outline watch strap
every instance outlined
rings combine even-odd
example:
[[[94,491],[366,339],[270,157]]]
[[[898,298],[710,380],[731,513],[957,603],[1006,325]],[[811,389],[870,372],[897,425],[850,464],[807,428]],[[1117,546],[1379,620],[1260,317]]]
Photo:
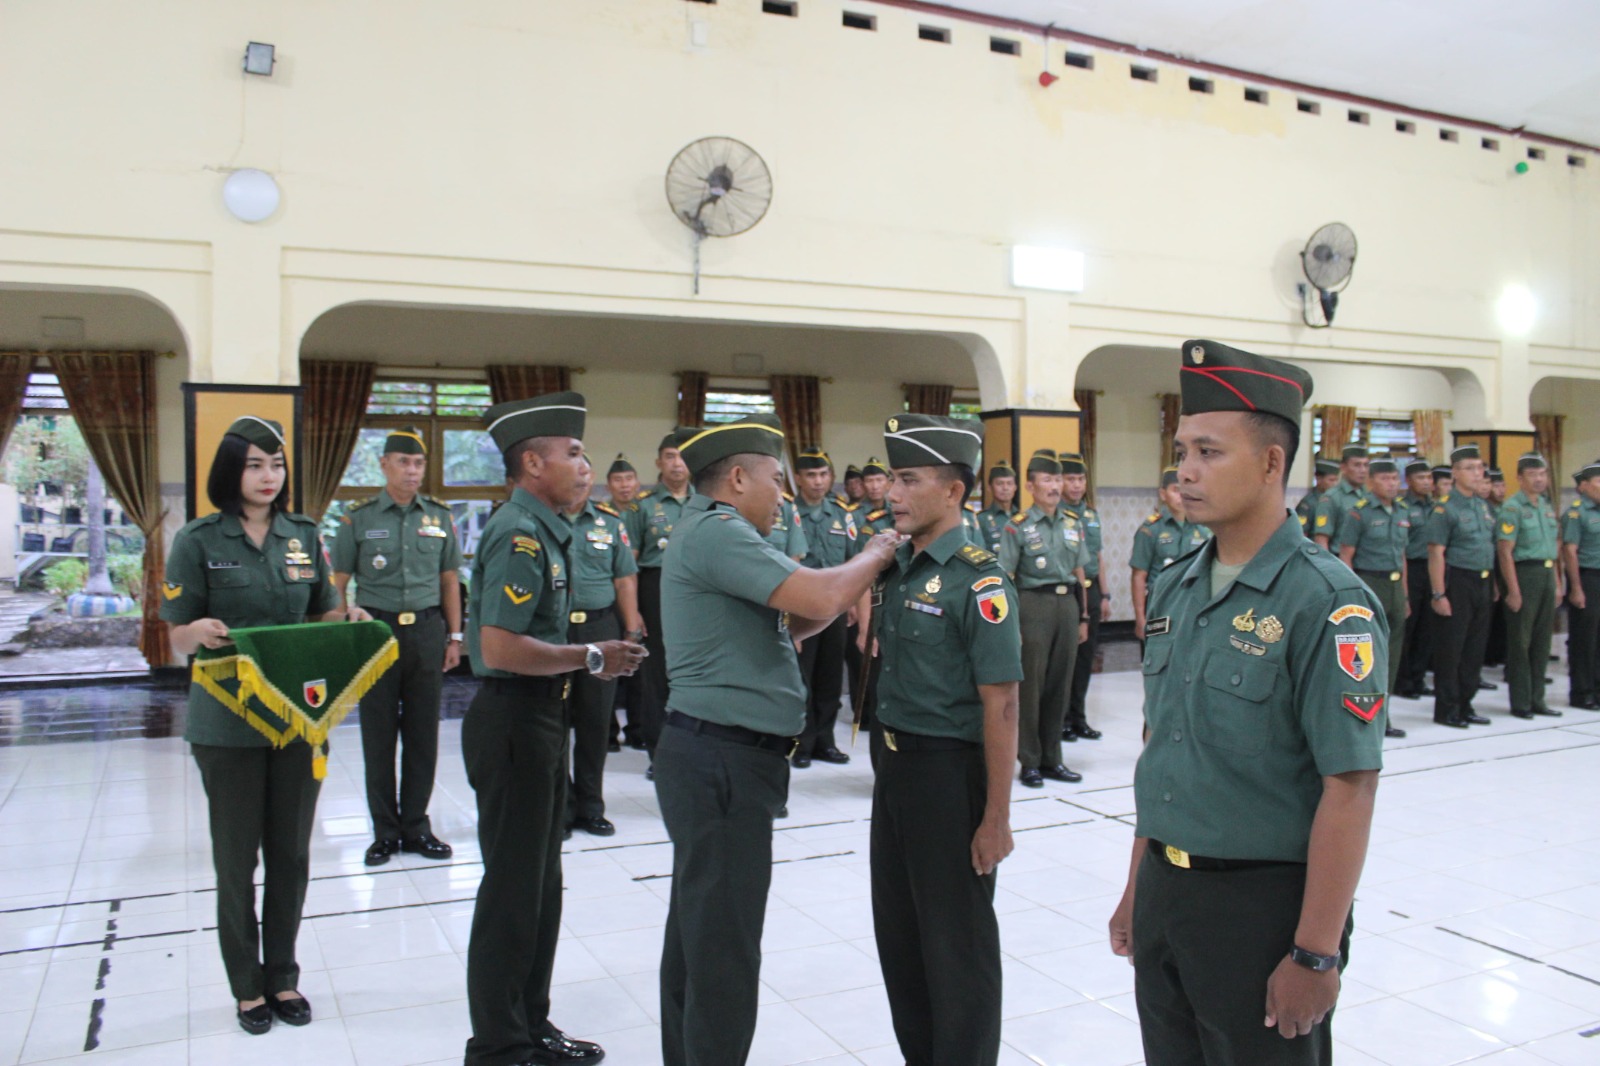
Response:
[[[1322,955],[1308,951],[1294,944],[1291,949],[1290,957],[1293,962],[1307,969],[1320,973],[1329,971],[1337,967],[1341,959],[1341,954],[1337,952],[1331,955]]]

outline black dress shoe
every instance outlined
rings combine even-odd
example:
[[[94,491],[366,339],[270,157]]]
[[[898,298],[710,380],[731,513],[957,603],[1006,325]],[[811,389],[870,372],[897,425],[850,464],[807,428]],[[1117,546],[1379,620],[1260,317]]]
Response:
[[[1477,688],[1482,691],[1495,691],[1498,687],[1496,684],[1481,680],[1478,683]]]
[[[1559,717],[1563,716],[1563,712],[1548,708],[1535,708],[1532,713],[1536,715],[1555,717]]]
[[[1058,765],[1053,767],[1043,768],[1038,772],[1044,777],[1067,783],[1077,783],[1082,781],[1082,774],[1071,770],[1064,765]]]
[[[1386,726],[1385,735],[1387,738],[1398,739],[1404,739],[1407,735],[1406,731],[1392,726]]]
[[[1464,720],[1454,717],[1450,717],[1441,719],[1437,718],[1433,721],[1437,724],[1448,727],[1462,729],[1468,728],[1468,723]]]
[[[782,806],[774,817],[778,819],[788,818],[789,814],[788,809],[786,805]]]
[[[1417,693],[1418,698],[1430,697],[1436,695],[1435,689],[1426,685],[1424,685]]]
[[[1076,743],[1078,739],[1078,734],[1071,728],[1069,727],[1062,730],[1062,741],[1070,743]]]
[[[654,780],[654,772],[653,763],[647,767],[645,776],[647,780],[652,781]]]
[[[454,852],[451,846],[441,841],[430,833],[426,833],[416,838],[401,842],[401,850],[409,853],[418,854],[425,858],[432,860],[443,860],[451,858]]]
[[[1479,725],[1490,725],[1491,721],[1486,717],[1473,713],[1469,713],[1462,716],[1463,721],[1470,724]]]
[[[1600,711],[1600,698],[1594,698],[1592,697],[1574,705],[1581,709],[1593,711]]]
[[[573,830],[571,825],[564,826],[562,838],[563,842],[570,841],[572,836]]]
[[[615,834],[616,829],[613,823],[603,817],[577,818],[572,825],[573,829],[580,830],[597,837],[609,837]]]
[[[831,747],[823,751],[814,753],[813,759],[820,761],[838,765],[849,764],[850,756],[835,747]]]
[[[563,1064],[596,1064],[605,1058],[605,1052],[598,1044],[571,1038],[552,1026],[545,1034],[534,1040],[535,1053],[524,1066],[559,1066]]]
[[[810,768],[812,761],[809,755],[796,754],[792,759],[792,765],[796,768]]]
[[[238,1009],[236,1004],[236,1015],[240,1028],[252,1035],[262,1035],[268,1032],[272,1027],[273,1015],[272,1009],[266,1002],[248,1010]]]
[[[1518,710],[1514,709],[1509,712],[1515,718],[1530,720],[1535,717],[1534,712],[1527,710]]]
[[[1075,728],[1074,732],[1077,737],[1088,740],[1098,740],[1102,738],[1103,734],[1099,731],[1087,726],[1081,726]]]
[[[312,1007],[305,998],[298,995],[285,1001],[274,997],[268,997],[268,1005],[277,1018],[287,1024],[294,1026],[303,1026],[312,1022]]]
[[[370,867],[386,864],[392,856],[400,851],[401,845],[398,840],[375,840],[365,852],[364,863]]]
[[[648,750],[648,746],[644,740],[640,739],[627,740],[627,746],[633,750],[644,751]]]
[[[607,752],[611,754],[620,753],[621,749],[621,744],[616,740],[609,740],[607,746]]]
[[[1021,784],[1026,787],[1033,788],[1043,788],[1043,778],[1040,770],[1032,768],[1026,768],[1021,771],[1019,779]]]

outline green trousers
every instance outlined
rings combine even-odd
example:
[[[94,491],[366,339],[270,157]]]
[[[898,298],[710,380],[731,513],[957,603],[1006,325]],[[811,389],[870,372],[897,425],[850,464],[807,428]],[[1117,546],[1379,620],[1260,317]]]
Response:
[[[1051,768],[1062,764],[1061,736],[1072,695],[1072,681],[1078,647],[1079,608],[1076,588],[1069,586],[1067,594],[1056,594],[1054,585],[1020,592],[1018,605],[1024,677],[1019,692],[1019,763],[1023,769]]]
[[[1392,696],[1395,691],[1402,663],[1402,650],[1406,628],[1406,616],[1408,599],[1406,582],[1398,577],[1391,580],[1391,574],[1399,575],[1400,571],[1356,571],[1381,603],[1388,624],[1389,634],[1387,692]]]
[[[1555,606],[1556,581],[1554,569],[1540,560],[1529,560],[1515,564],[1522,605],[1519,611],[1505,610],[1507,633],[1506,673],[1510,691],[1511,709],[1521,711],[1548,711],[1545,693],[1545,678],[1552,640]]]

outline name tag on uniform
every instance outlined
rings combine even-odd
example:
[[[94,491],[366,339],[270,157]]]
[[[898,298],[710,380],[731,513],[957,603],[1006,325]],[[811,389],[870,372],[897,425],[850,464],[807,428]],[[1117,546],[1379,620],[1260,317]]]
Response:
[[[907,600],[904,605],[911,610],[935,616],[942,616],[944,612],[942,608],[922,603],[912,600]]]
[[[390,535],[390,531],[386,529],[372,529],[366,531],[364,535],[366,539],[387,539]]]
[[[1170,629],[1170,616],[1164,616],[1162,617],[1148,620],[1146,627],[1146,637],[1167,634]]]
[[[427,537],[442,538],[447,536],[446,532],[442,527],[434,526],[423,526],[418,529],[418,534]]]
[[[213,570],[219,570],[240,568],[242,564],[238,561],[227,561],[207,560],[207,568]]]
[[[846,530],[836,527],[829,529],[827,532],[831,535],[847,536]]]

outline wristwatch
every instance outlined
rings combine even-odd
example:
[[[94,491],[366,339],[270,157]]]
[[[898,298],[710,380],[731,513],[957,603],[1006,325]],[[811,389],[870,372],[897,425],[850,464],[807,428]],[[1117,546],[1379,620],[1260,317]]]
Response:
[[[464,638],[464,634],[459,632],[448,633],[448,638],[449,642],[462,642]]]
[[[1448,592],[1435,592],[1431,594],[1431,600],[1436,602],[1447,598]]]
[[[1295,963],[1314,972],[1321,973],[1334,969],[1339,963],[1341,959],[1340,953],[1336,952],[1331,955],[1320,955],[1301,948],[1296,945],[1291,948],[1290,959]]]
[[[585,666],[589,673],[597,675],[602,672],[605,664],[605,659],[602,651],[596,644],[586,644]]]

